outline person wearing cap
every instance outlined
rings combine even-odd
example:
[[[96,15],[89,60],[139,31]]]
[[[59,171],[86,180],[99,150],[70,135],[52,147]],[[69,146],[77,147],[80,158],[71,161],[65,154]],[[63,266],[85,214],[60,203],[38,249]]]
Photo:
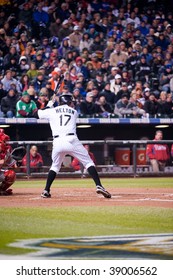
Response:
[[[119,117],[123,117],[127,114],[131,114],[130,115],[132,114],[132,110],[127,108],[127,107],[129,103],[128,95],[124,93],[123,93],[120,100],[117,101],[119,102],[116,102],[114,109],[114,114],[118,115]]]
[[[172,25],[171,24],[167,24],[165,28],[166,34],[168,36],[170,40],[171,42],[173,38],[173,32]]]
[[[154,93],[147,91],[147,87],[144,91],[145,102],[144,103],[144,107],[143,107],[146,113],[147,115],[148,113],[149,118],[154,118],[156,116],[158,107],[158,103],[156,98],[154,94]]]
[[[139,63],[136,64],[135,71],[136,80],[138,80],[142,82],[142,83],[146,83],[144,82],[148,81],[150,73],[151,73],[151,69],[150,65],[146,62],[146,57],[143,53],[139,58]]]
[[[122,77],[120,74],[116,74],[113,80],[110,81],[110,89],[113,93],[114,91],[114,93],[116,96],[121,87]]]
[[[90,61],[87,61],[90,62],[91,61],[92,64],[95,70],[100,70],[101,66],[101,60],[100,62],[96,53],[93,53],[90,55]]]
[[[130,56],[127,58],[126,63],[126,67],[128,71],[130,71],[131,74],[133,79],[135,78],[135,68],[137,64],[138,60],[138,54],[137,50],[133,49],[132,50]]]
[[[82,34],[80,30],[80,27],[77,25],[75,25],[73,29],[73,31],[69,36],[69,38],[70,46],[76,48],[78,51],[80,43],[80,42],[82,38]]]
[[[42,109],[46,107],[48,103],[49,99],[48,97],[48,93],[47,90],[44,89],[46,88],[42,88],[39,94],[39,96],[36,102],[37,107],[38,109]],[[47,92],[47,94],[45,93]]]
[[[36,69],[38,70],[40,66],[41,67],[42,66],[44,61],[43,56],[43,52],[44,51],[40,50],[38,51],[37,51],[34,59],[32,60],[34,61],[36,65]]]
[[[69,24],[68,20],[67,19],[63,21],[60,28],[58,32],[58,36],[60,43],[64,38],[69,37],[69,36],[72,32],[71,27]]]
[[[142,49],[142,45],[140,40],[136,40],[132,46],[134,50],[135,49],[138,53],[141,53]]]
[[[25,90],[22,94],[22,96],[18,102],[17,101],[16,108],[16,118],[26,118],[33,117],[33,114],[37,111],[37,107],[36,103],[32,100],[31,99],[29,93],[26,91]]]
[[[120,88],[120,89],[115,96],[115,102],[119,102],[117,101],[120,100],[122,95],[125,94],[126,94],[129,100],[130,96],[130,91],[128,89],[128,84],[126,82],[122,82]]]
[[[95,35],[99,32],[96,31],[95,24],[90,24],[87,30],[85,31],[89,34],[90,38],[94,39]]]
[[[112,82],[110,81],[114,80],[116,73],[117,75],[120,71],[120,69],[116,66],[111,67],[110,65],[110,74],[108,75],[107,80],[107,81]],[[110,62],[108,63],[110,64]]]
[[[92,92],[88,92],[86,95],[86,96],[85,100],[81,102],[80,107],[80,113],[84,115],[88,115],[91,116],[95,114],[98,114],[99,112],[99,107],[93,100],[93,96]]]
[[[113,110],[114,108],[114,106],[116,102],[116,96],[110,89],[110,82],[106,82],[104,88],[99,94],[98,96],[104,96],[106,101],[111,107]]]

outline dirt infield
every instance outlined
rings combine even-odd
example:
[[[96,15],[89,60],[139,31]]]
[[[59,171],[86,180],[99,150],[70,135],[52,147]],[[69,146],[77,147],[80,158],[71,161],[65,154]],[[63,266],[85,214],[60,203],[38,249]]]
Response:
[[[109,188],[108,190],[112,195],[112,199],[106,199],[101,196],[96,194],[94,189],[68,188],[52,188],[52,197],[49,199],[45,199],[40,197],[41,189],[37,188],[14,188],[14,194],[11,196],[0,196],[0,206],[3,207],[49,207],[47,206],[56,207],[61,207],[84,206],[143,206],[156,207],[173,208],[173,190],[170,188],[132,188]]]

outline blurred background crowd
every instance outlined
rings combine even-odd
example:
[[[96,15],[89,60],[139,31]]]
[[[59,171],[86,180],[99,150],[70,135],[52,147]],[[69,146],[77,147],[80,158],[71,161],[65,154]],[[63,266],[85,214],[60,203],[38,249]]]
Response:
[[[44,108],[51,99],[56,106],[58,102],[58,96],[62,93],[72,92],[74,99],[74,105],[80,116],[112,117],[165,118],[173,118],[173,22],[172,1],[142,1],[94,0],[90,1],[56,0],[52,1],[46,0],[15,1],[1,0],[0,6],[0,117],[10,118],[17,117],[32,117],[34,112],[39,108]]]

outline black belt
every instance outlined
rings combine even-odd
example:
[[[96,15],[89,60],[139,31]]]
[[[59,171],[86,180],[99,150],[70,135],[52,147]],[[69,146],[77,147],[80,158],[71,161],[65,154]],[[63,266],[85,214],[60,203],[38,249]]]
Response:
[[[76,134],[73,133],[69,133],[64,136],[71,136]],[[59,135],[56,135],[53,137],[54,139],[59,137]]]

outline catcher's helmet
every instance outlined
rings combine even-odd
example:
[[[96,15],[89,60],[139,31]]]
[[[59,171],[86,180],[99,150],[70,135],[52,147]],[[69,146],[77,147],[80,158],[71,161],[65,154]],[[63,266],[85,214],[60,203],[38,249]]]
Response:
[[[73,97],[71,93],[66,93],[68,94],[64,94],[60,96],[59,97],[59,105],[62,105],[67,104],[67,105],[71,104],[72,100],[73,102]]]

